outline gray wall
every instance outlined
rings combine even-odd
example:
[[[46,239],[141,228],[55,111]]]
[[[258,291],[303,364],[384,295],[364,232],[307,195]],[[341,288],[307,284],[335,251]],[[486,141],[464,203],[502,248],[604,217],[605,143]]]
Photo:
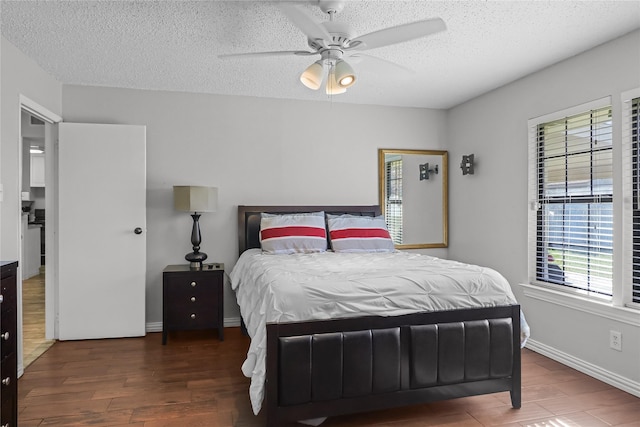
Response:
[[[0,258],[4,260],[19,260],[21,203],[20,196],[19,175],[20,153],[22,146],[19,136],[20,94],[45,107],[56,114],[61,115],[61,101],[62,85],[45,72],[2,36],[1,41],[2,58],[1,67],[1,103],[0,116],[1,120],[0,169],[0,181],[3,185],[4,191],[4,199],[0,206]]]
[[[30,59],[23,54],[4,38],[0,37],[2,59],[0,77],[0,182],[3,186],[3,199],[0,205],[0,260],[21,260],[21,204],[20,165],[23,146],[19,138],[20,130],[20,95],[26,96],[32,101],[47,107],[49,111],[59,115],[61,111],[61,99],[62,85],[46,73]],[[18,302],[17,306],[18,330],[21,335],[22,320],[21,287],[22,269],[18,268]],[[18,373],[22,373],[22,342],[18,341]]]
[[[493,267],[507,277],[523,307],[532,330],[532,343],[577,365],[591,366],[612,377],[619,375],[630,381],[630,387],[640,393],[640,313],[630,314],[621,309],[612,313],[624,321],[613,320],[607,315],[598,315],[525,296],[519,284],[528,283],[528,224],[528,149],[527,120],[607,96],[612,96],[615,148],[614,179],[618,186],[621,182],[620,151],[621,124],[620,120],[621,92],[640,87],[640,30],[623,37],[567,60],[454,108],[448,114],[448,136],[451,164],[456,165],[462,155],[474,153],[477,161],[475,175],[462,176],[461,171],[453,166],[450,175],[450,258]],[[609,349],[609,330],[623,331],[623,353]],[[620,213],[614,219],[616,239],[621,240]],[[616,204],[619,213],[622,201],[619,192]],[[622,247],[618,244],[615,251],[620,255]]]
[[[442,207],[444,179],[443,156],[425,155],[402,155],[403,177],[402,185],[403,195],[403,243],[407,244],[424,243],[444,243],[444,215]],[[435,164],[440,168],[438,174],[430,173],[428,180],[420,180],[420,165],[429,162],[429,168],[433,170]]]
[[[348,105],[328,102],[310,102],[172,92],[133,90],[64,85],[63,90],[64,121],[147,125],[147,322],[157,326],[161,320],[161,273],[166,264],[184,263],[184,254],[191,252],[190,235],[192,220],[188,214],[173,210],[172,186],[191,184],[217,186],[219,191],[219,212],[203,214],[200,220],[203,238],[202,251],[208,254],[208,261],[224,262],[228,273],[238,257],[236,206],[240,204],[378,204],[377,150],[381,148],[438,149],[445,147],[446,112],[437,110]],[[228,321],[240,318],[234,294],[226,284],[225,315]],[[431,250],[432,255],[446,256],[446,250]]]

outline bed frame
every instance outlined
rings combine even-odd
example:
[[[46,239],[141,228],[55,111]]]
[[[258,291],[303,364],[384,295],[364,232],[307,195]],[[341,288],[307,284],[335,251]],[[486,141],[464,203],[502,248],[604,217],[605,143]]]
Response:
[[[509,391],[513,408],[521,407],[520,305],[498,307],[431,312],[389,317],[373,316],[317,321],[267,324],[266,395],[264,405],[267,417],[267,427],[279,427],[283,422],[354,413],[482,394]],[[260,213],[288,213],[322,211],[333,214],[380,215],[379,206],[238,206],[239,253],[251,248],[259,248]]]

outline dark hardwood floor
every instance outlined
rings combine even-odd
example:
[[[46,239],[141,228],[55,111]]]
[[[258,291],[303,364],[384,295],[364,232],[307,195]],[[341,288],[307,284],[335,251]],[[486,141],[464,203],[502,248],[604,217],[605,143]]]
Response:
[[[19,382],[19,426],[127,426],[150,427],[172,426],[185,427],[264,427],[264,416],[253,416],[248,397],[249,380],[239,372],[250,341],[236,328],[226,328],[224,342],[219,342],[214,332],[183,332],[170,334],[167,346],[161,346],[161,333],[152,333],[142,338],[58,342],[28,367]],[[534,426],[539,427],[640,426],[640,399],[528,350],[523,350],[523,404],[520,410],[511,409],[508,393],[501,393],[328,419],[322,427],[351,426],[399,427],[436,426]]]

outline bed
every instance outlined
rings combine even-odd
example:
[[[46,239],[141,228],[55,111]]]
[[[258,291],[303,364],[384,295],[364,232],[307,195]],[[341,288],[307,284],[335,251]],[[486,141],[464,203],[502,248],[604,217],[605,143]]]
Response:
[[[285,214],[320,211],[334,215],[346,214],[371,217],[380,215],[379,206],[238,206],[239,260],[231,274],[232,287],[236,291],[243,321],[252,341],[242,372],[252,380],[249,392],[254,412],[266,411],[267,427],[277,427],[288,421],[298,421],[489,393],[509,391],[513,408],[521,407],[521,366],[520,349],[526,324],[510,288],[504,291],[508,296],[486,304],[481,296],[470,296],[462,308],[451,308],[445,303],[441,309],[432,307],[422,310],[412,306],[385,306],[382,312],[374,314],[367,309],[358,312],[359,306],[344,315],[337,315],[331,310],[297,310],[299,297],[309,289],[285,297],[290,305],[277,315],[269,315],[275,302],[263,295],[264,291],[251,289],[252,282],[279,269],[267,263],[275,260],[279,255],[261,255],[260,226],[262,213]],[[383,265],[385,258],[398,257],[388,261],[401,266],[405,259],[413,257],[422,262],[439,263],[450,271],[459,265],[466,276],[477,270],[482,277],[499,276],[504,290],[506,280],[493,270],[425,256],[397,252],[393,254],[380,254],[374,265]],[[254,276],[239,271],[249,258],[255,264],[264,264],[263,271]],[[308,259],[287,257],[293,267]],[[345,292],[344,301],[333,301],[331,306],[344,306],[349,299]],[[338,254],[315,256],[322,262]],[[349,259],[362,259],[363,254],[346,254]],[[275,286],[267,286],[270,297]],[[331,285],[331,272],[326,279]],[[290,274],[278,272],[275,276]],[[325,302],[317,307],[329,306]],[[417,281],[409,278],[408,284]]]

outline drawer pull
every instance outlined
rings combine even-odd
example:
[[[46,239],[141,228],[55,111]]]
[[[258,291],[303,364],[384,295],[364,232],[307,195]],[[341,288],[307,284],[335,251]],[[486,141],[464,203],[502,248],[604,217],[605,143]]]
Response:
[[[196,317],[196,315],[197,314],[193,313],[190,315],[191,319],[195,319]]]
[[[10,382],[10,377],[5,377],[7,378],[2,379],[2,384],[6,386],[8,386],[9,385],[11,381]]]
[[[195,302],[196,300],[196,298],[197,297],[193,296],[190,298],[191,302]]]
[[[198,284],[194,281],[192,281],[191,284],[192,287],[194,287]]]
[[[3,295],[1,293],[0,295],[0,303],[2,303],[4,299]]]
[[[10,334],[8,331],[6,332],[5,332],[0,335],[2,338],[2,339],[6,341],[9,340]]]

